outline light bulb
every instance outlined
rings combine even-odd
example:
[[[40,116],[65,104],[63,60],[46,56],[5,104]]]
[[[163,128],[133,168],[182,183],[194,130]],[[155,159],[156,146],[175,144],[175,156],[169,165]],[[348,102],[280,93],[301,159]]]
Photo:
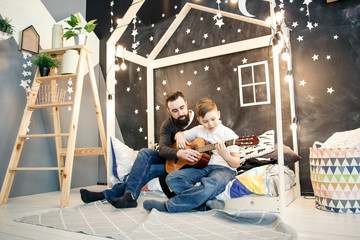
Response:
[[[237,0],[231,0],[231,3],[237,3]]]
[[[117,25],[120,25],[121,21],[122,23],[122,18],[118,18],[117,21]]]
[[[294,132],[297,128],[297,124],[296,123],[292,123],[290,126],[290,127]]]
[[[119,57],[123,57],[124,52],[124,48],[120,45],[118,45],[116,49],[116,56]]]
[[[122,70],[126,70],[127,66],[126,66],[125,62],[122,62],[121,67]]]
[[[289,57],[289,53],[287,52],[283,52],[282,54],[282,58],[284,61],[288,61],[290,56]]]
[[[117,64],[114,66],[115,70],[115,71],[119,71],[120,70],[120,66]]]
[[[272,18],[270,16],[266,19],[265,23],[266,21],[266,24],[271,25],[272,23]]]
[[[291,74],[290,76],[289,74],[285,76],[285,80],[286,82],[290,82],[291,80]]]

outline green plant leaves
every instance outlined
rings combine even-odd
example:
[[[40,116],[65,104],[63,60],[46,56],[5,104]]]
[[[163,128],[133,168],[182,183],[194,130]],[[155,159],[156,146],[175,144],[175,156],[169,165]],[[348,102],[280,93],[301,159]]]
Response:
[[[55,67],[59,67],[59,63],[60,64],[58,60],[53,58],[49,55],[45,53],[43,54],[39,54],[36,59],[32,61],[33,63],[39,67],[46,67],[50,68]]]
[[[65,20],[65,22],[71,27],[65,27],[64,29],[68,30],[63,34],[63,38],[64,38],[67,40],[72,37],[79,34],[83,34],[82,33],[83,28],[86,32],[91,33],[95,28],[97,24],[97,23],[94,22],[98,20],[96,19],[92,20],[88,22],[87,23],[84,27],[80,26],[81,22],[81,19],[78,13],[76,16],[73,14],[70,15],[70,20]]]

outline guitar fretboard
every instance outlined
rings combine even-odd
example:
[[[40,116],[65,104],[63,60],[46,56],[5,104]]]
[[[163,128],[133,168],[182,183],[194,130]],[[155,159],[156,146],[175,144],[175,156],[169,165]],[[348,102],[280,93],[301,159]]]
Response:
[[[236,145],[240,146],[251,145],[257,144],[258,143],[254,143],[254,137],[243,137],[241,138],[228,140],[224,142],[226,147],[227,146]],[[193,148],[195,150],[201,153],[203,152],[207,152],[215,149],[216,144],[209,144],[207,145],[201,146]]]

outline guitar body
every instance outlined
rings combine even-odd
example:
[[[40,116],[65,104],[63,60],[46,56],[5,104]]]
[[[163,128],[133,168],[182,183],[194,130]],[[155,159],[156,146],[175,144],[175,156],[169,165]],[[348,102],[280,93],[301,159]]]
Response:
[[[166,162],[165,168],[167,173],[172,173],[170,172],[176,171],[180,169],[186,165],[191,165],[192,167],[199,168],[199,169],[203,168],[207,165],[210,160],[211,155],[208,153],[203,153],[202,152],[200,157],[196,162],[192,162],[185,160],[181,158],[175,159],[168,159]],[[188,145],[187,144],[186,149],[194,149],[205,145],[205,140],[202,138],[197,138]],[[172,148],[178,149],[175,142],[175,144],[173,144]]]
[[[210,152],[215,149],[216,144],[207,144],[203,138],[197,138],[188,145],[187,144],[186,149],[192,149],[199,152],[201,155],[198,160],[194,162],[190,162],[181,158],[175,159],[168,159],[165,164],[166,172],[169,173],[176,171],[182,168],[187,165],[197,168],[202,169],[207,165],[210,160],[211,156]],[[246,136],[239,138],[225,141],[225,146],[235,145],[240,146],[256,145],[259,143],[259,139],[255,136]],[[172,147],[173,148],[178,149],[175,142]]]

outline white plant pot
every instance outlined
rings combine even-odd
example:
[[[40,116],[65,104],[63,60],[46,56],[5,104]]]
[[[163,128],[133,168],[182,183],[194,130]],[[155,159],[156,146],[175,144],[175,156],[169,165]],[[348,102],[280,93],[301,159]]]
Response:
[[[73,74],[77,72],[78,62],[79,58],[79,54],[77,50],[66,50],[65,54],[63,56],[61,66],[61,74]]]
[[[79,34],[74,36],[75,46],[82,45],[86,45],[87,36],[84,34]]]
[[[63,46],[63,30],[62,25],[58,24],[54,24],[52,30],[52,48],[62,48]]]

